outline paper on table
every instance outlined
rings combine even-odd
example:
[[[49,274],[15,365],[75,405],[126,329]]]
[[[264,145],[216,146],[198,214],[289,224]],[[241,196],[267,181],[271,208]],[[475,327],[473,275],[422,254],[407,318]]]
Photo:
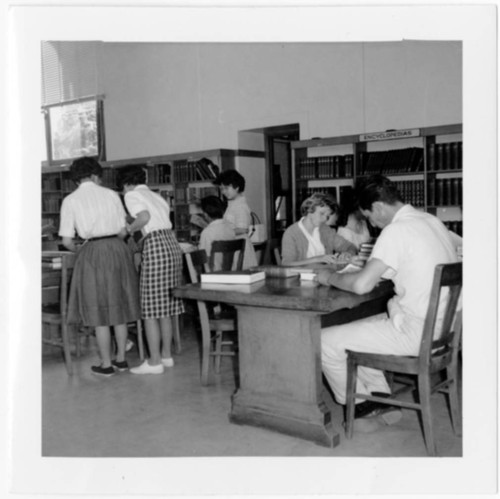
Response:
[[[362,268],[362,267],[349,263],[348,265],[341,270],[337,271],[337,273],[353,273],[358,272],[363,269]]]

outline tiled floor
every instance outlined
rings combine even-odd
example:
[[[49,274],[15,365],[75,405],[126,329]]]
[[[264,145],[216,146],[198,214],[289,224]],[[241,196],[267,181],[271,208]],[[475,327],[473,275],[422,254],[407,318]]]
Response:
[[[118,373],[110,378],[100,378],[90,374],[90,366],[98,361],[93,337],[87,342],[83,356],[74,362],[75,374],[68,377],[59,351],[44,351],[42,381],[42,455],[66,457],[249,456],[303,456],[426,457],[426,450],[416,411],[405,410],[402,421],[391,427],[385,426],[372,433],[355,433],[352,440],[346,440],[341,427],[342,413],[340,406],[331,400],[334,423],[341,436],[340,445],[334,448],[325,448],[303,440],[261,429],[231,424],[228,420],[232,394],[235,390],[234,363],[229,357],[223,361],[223,371],[212,386],[202,387],[199,380],[199,339],[193,328],[186,327],[182,333],[182,354],[173,356],[176,364],[162,375],[133,375],[128,372]],[[435,421],[439,455],[450,457],[462,456],[462,439],[454,436],[444,395],[434,395]],[[137,352],[134,348],[127,357],[131,366],[139,363]]]

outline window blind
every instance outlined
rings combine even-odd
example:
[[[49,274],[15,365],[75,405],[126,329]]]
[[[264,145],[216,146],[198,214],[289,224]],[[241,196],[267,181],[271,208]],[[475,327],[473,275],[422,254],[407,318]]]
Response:
[[[98,95],[100,92],[98,74],[98,55],[99,45],[103,42],[93,41],[79,41],[75,42],[61,41],[44,41],[41,46],[42,68],[42,105],[47,106]]]

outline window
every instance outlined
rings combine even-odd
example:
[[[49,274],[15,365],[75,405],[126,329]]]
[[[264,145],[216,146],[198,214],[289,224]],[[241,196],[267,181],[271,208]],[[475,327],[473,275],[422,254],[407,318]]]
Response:
[[[63,164],[83,155],[92,156],[105,161],[105,151],[103,109],[103,96],[98,93],[100,89],[98,65],[101,42],[89,41],[76,42],[60,41],[47,41],[41,43],[42,69],[42,108],[45,119],[48,164]]]
[[[72,160],[81,156],[93,156],[101,160],[105,160],[103,132],[103,105],[102,100],[95,98],[86,99],[45,107],[46,129],[49,164],[55,164]]]

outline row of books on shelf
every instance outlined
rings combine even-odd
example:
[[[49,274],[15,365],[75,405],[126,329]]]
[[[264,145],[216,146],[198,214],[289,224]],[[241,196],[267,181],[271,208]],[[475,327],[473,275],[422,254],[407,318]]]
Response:
[[[209,196],[215,196],[219,197],[219,188],[215,186],[211,187],[189,187],[187,190],[187,201],[190,203],[195,203],[199,202],[203,198]]]
[[[437,143],[428,144],[427,149],[427,170],[431,171],[462,170],[462,142],[451,142],[447,143]]]
[[[219,174],[219,167],[210,160],[203,158],[196,161],[180,161],[174,162],[173,173],[174,182],[185,182],[209,180],[214,180]]]
[[[51,194],[47,194],[42,197],[42,212],[56,212],[60,211],[62,199],[58,194],[55,193]]]
[[[341,200],[337,199],[337,187],[316,187],[306,188],[300,189],[299,198],[299,205],[307,198],[316,193],[328,195],[332,197],[335,202],[341,203],[343,199],[347,196],[352,196],[353,186],[340,186],[338,189],[339,191],[340,199]]]
[[[68,255],[75,255],[69,251],[42,251],[42,268],[55,269],[61,269],[62,265],[62,260],[63,256]]]
[[[373,151],[361,152],[359,155],[359,162],[358,175],[365,175],[380,174],[411,173],[420,172],[424,170],[423,152],[423,148],[417,147],[409,147],[411,148],[398,149],[383,151]]]
[[[420,181],[394,181],[394,182],[400,194],[405,202],[411,204],[416,207],[421,207],[425,206],[425,195],[424,182],[419,180]]]
[[[147,169],[147,184],[166,184],[171,183],[171,164],[156,164],[158,165],[148,166]]]
[[[458,206],[462,205],[463,193],[463,186],[461,178],[449,178],[445,179],[429,178],[428,181],[428,206]]]
[[[311,158],[305,158],[300,161],[299,168],[299,179],[305,180],[312,179],[352,178],[354,173],[354,157],[351,153],[347,155],[328,156]]]

